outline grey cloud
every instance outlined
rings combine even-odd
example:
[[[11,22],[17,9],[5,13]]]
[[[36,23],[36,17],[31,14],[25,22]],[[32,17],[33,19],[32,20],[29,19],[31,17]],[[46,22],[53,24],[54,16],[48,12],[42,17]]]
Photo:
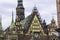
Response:
[[[56,1],[54,0],[44,0],[46,1],[42,0],[37,0],[39,1],[35,0],[23,0],[24,5],[25,9],[25,14],[26,16],[30,15],[34,6],[36,5],[41,16],[43,20],[44,19],[45,19],[47,23],[48,24],[49,24],[52,18],[52,15],[55,15],[53,16],[57,18],[56,15]],[[4,15],[3,16],[3,21],[2,19],[3,23],[3,27],[5,28],[6,26],[6,28],[10,25],[11,19],[12,8],[14,11],[14,20],[16,15],[16,10],[15,9],[17,5],[17,0],[2,0],[0,3],[0,14]],[[48,14],[48,18],[47,16]],[[10,21],[9,19],[10,17]],[[6,18],[6,19],[5,20],[5,18]]]

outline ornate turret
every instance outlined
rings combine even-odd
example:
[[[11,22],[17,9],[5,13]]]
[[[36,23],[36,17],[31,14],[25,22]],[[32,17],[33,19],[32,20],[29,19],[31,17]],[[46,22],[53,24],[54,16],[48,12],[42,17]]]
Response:
[[[55,23],[54,17],[53,19],[52,17],[51,23]]]
[[[57,27],[56,26],[54,18],[52,18],[51,23],[51,27],[53,28]]]
[[[16,19],[15,24],[17,28],[18,29],[19,29],[21,20],[25,19],[24,10],[23,4],[23,0],[18,0],[18,4],[16,10]]]
[[[34,5],[33,12],[38,12],[36,5],[35,7]]]
[[[16,26],[21,26],[19,25],[21,20],[25,19],[24,10],[23,4],[23,0],[18,0],[18,5],[16,9]]]
[[[23,0],[18,0],[18,4],[16,10],[16,21],[15,22],[16,28],[18,35],[18,40],[20,40],[20,35],[19,37],[21,27],[20,23],[24,18],[25,20],[24,9],[23,4]]]
[[[32,11],[33,14],[37,15],[40,21],[41,22],[42,22],[40,14],[38,11],[37,7],[35,5]]]
[[[53,32],[56,32],[55,28],[56,29],[57,28],[55,22],[54,18],[52,18],[51,23],[49,26],[48,31],[49,35],[53,35]]]
[[[43,25],[46,27],[46,23],[44,19],[43,21]]]

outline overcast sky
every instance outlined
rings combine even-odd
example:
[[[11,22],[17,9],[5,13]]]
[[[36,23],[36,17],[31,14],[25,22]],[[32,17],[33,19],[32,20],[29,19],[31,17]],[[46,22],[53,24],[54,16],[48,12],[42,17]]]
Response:
[[[53,16],[54,16],[55,20],[57,20],[56,5],[56,0],[23,0],[23,2],[25,10],[25,15],[26,17],[31,14],[33,7],[36,6],[39,12],[42,19],[44,20],[45,19],[47,23],[48,24],[49,24]],[[0,15],[2,15],[2,23],[3,29],[7,29],[5,28],[9,27],[10,23],[11,25],[11,21],[12,9],[14,13],[14,20],[15,18],[16,12],[17,0],[0,0]]]

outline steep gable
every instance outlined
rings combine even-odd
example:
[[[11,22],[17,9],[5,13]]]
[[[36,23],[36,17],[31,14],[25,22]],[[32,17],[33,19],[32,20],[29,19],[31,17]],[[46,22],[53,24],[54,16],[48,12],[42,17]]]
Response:
[[[44,35],[44,31],[42,27],[41,22],[39,20],[37,15],[35,15],[33,19],[29,28],[29,29],[28,33],[33,32],[31,33],[38,32],[43,35]]]
[[[31,15],[30,15],[26,18],[20,22],[22,30],[24,33],[28,34],[32,33],[37,32],[40,34],[45,35],[46,34],[43,28],[41,17],[39,16],[38,11],[36,7],[35,6]]]

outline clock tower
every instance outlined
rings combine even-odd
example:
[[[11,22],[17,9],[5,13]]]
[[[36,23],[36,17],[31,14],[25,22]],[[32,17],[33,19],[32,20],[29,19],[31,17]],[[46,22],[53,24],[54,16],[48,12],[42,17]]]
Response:
[[[60,0],[56,0],[57,4],[57,18],[59,29],[60,27]]]

